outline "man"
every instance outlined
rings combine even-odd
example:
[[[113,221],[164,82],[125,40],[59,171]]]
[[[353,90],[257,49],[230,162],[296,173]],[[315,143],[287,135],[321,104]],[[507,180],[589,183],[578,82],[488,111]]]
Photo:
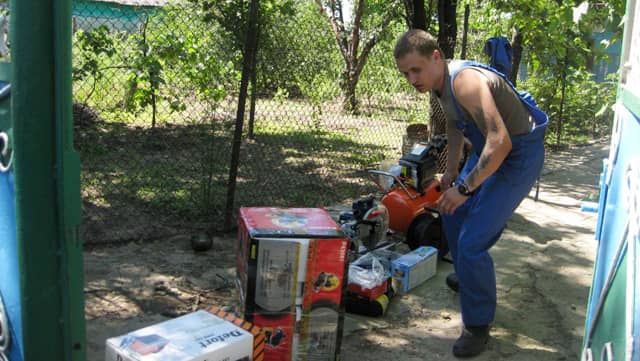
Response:
[[[445,60],[435,38],[423,30],[411,30],[400,37],[395,46],[394,55],[398,69],[420,93],[430,92],[441,103],[447,119],[448,154],[446,170],[442,177],[443,193],[438,202],[456,273],[447,277],[447,282],[454,290],[459,288],[463,330],[453,347],[453,354],[458,357],[473,357],[485,350],[489,336],[489,326],[494,320],[496,304],[496,283],[493,262],[488,252],[500,236],[508,219],[529,191],[540,173],[544,157],[544,135],[548,119],[547,115],[538,109],[531,98],[520,95],[503,75],[492,69],[476,63]],[[458,171],[465,136],[473,144],[473,150],[462,170]]]

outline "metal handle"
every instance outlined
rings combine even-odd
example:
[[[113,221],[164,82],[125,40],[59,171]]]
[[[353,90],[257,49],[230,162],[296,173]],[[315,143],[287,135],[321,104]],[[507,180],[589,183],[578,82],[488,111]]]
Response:
[[[13,153],[9,149],[9,138],[6,132],[0,132],[0,146],[1,148],[0,153],[3,157],[7,157],[10,152],[9,160],[8,160],[7,164],[3,164],[2,159],[0,159],[0,173],[4,173],[8,171],[11,167],[13,158]]]
[[[390,177],[396,181],[407,195],[408,197],[412,199],[412,200],[417,198],[417,195],[412,195],[402,181],[395,175],[389,172],[377,170],[370,170],[368,171],[370,174],[381,175],[389,177]],[[373,177],[372,178],[375,183],[381,191],[386,192],[388,191]]]
[[[440,212],[439,209],[429,206],[424,206],[424,209],[429,212],[435,217],[433,218],[437,218],[440,216]]]
[[[613,347],[611,342],[606,342],[608,343],[605,343],[601,352],[601,355],[600,360],[603,361],[614,361]]]
[[[10,338],[9,325],[2,298],[0,294],[0,361],[6,360],[2,358],[5,357],[5,353],[8,349],[10,344]]]
[[[4,84],[0,83],[0,100],[1,100],[9,96],[10,94],[11,89],[11,85],[10,83],[6,83]]]
[[[583,351],[581,357],[581,361],[594,361],[593,358],[593,354],[592,349],[587,347],[588,348],[583,349]]]

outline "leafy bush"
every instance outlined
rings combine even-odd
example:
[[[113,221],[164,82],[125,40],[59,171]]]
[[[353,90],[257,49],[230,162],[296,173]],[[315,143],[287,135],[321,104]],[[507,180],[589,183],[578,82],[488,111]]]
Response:
[[[611,75],[608,81],[602,82],[593,81],[594,75],[581,69],[570,68],[567,72],[566,84],[564,98],[562,96],[562,74],[556,77],[549,76],[545,77],[531,77],[521,86],[534,94],[538,103],[550,116],[550,122],[547,132],[547,142],[553,144],[576,143],[610,134],[613,115],[612,107],[615,101],[616,93],[616,86],[615,75]]]

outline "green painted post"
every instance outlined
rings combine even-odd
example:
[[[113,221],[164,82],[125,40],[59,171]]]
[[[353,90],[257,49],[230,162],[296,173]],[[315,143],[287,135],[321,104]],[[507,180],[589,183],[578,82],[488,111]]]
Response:
[[[11,42],[12,84],[11,107],[14,129],[16,221],[21,277],[22,312],[24,361],[57,360],[82,360],[86,359],[85,342],[82,256],[78,228],[80,221],[79,158],[72,145],[71,46],[71,0],[11,0]]]

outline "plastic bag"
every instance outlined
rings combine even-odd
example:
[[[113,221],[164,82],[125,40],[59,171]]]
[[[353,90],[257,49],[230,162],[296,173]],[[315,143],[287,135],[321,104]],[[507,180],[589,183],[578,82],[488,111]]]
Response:
[[[349,284],[356,284],[365,289],[372,289],[381,284],[391,277],[391,260],[400,256],[394,252],[383,250],[377,250],[368,253],[359,258],[349,265],[349,271],[348,280]]]
[[[349,266],[349,274],[348,278],[349,284],[356,284],[365,289],[371,289],[383,283],[388,277],[381,262],[370,253],[368,253],[358,259]]]
[[[385,171],[392,174],[398,178],[401,174],[402,168],[399,164],[386,160],[381,162],[380,170]],[[377,178],[378,183],[386,192],[390,191],[395,181],[392,177],[384,175],[378,175]]]

